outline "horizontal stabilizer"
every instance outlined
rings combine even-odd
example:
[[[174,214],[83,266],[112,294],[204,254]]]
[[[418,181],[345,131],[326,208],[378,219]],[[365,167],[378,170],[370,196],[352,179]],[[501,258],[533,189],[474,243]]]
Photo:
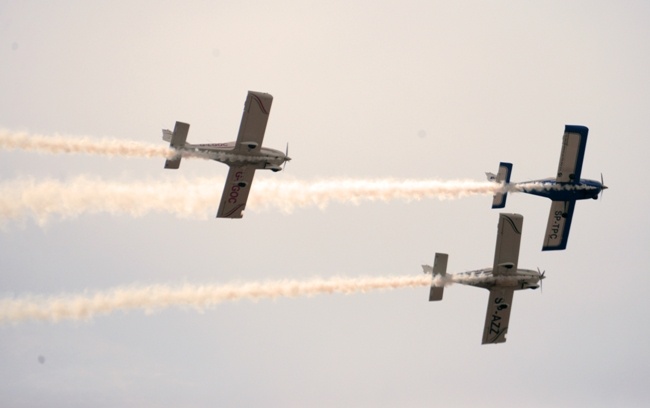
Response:
[[[489,181],[493,181],[497,183],[507,184],[510,183],[510,179],[512,168],[512,163],[500,162],[498,172],[496,176],[491,173],[486,173]],[[507,192],[497,192],[493,197],[492,209],[500,208],[504,208],[506,204]]]
[[[444,277],[446,276],[446,272],[448,260],[448,254],[436,253],[434,260],[434,264],[432,272],[432,278],[429,299],[429,301],[438,301],[442,300],[444,291],[444,286],[437,286],[434,284],[436,275]]]
[[[170,148],[177,150],[182,150],[185,145],[187,137],[189,130],[189,124],[181,122],[176,122],[173,133],[169,136],[169,130],[163,130],[163,139],[167,141],[169,137],[170,144]],[[182,156],[179,151],[178,157],[171,159],[167,159],[165,163],[165,168],[170,169],[177,169],[179,168]]]

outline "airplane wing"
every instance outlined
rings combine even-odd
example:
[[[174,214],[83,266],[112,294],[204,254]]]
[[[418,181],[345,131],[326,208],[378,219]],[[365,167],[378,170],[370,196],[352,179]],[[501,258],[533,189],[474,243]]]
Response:
[[[500,213],[493,269],[493,276],[506,275],[516,272],[517,268],[519,253],[521,236],[523,224],[523,216],[519,214]]]
[[[495,344],[505,342],[508,329],[510,315],[514,292],[514,288],[510,287],[494,287],[490,292],[482,341],[482,344]]]
[[[230,166],[223,192],[219,209],[216,218],[242,218],[242,213],[245,208],[255,171],[254,167],[241,166],[243,167],[236,167]]]
[[[245,104],[239,131],[235,147],[235,151],[250,152],[259,152],[262,144],[267,124],[273,99],[272,95],[265,93],[249,91]]]
[[[566,249],[571,223],[575,205],[575,199],[570,201],[552,201],[546,232],[543,245],[543,251],[550,250],[562,250]]]
[[[566,125],[565,129],[556,182],[575,183],[579,182],[582,168],[588,133],[588,128],[583,126]]]

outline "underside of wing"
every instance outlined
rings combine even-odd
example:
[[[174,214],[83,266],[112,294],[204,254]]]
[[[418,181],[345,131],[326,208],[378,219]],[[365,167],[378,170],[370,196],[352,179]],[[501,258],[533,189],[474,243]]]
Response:
[[[482,344],[495,344],[505,342],[509,324],[509,321],[513,298],[514,288],[497,287],[490,290],[488,305],[486,315]]]
[[[579,182],[582,168],[586,145],[588,132],[588,128],[583,126],[566,125],[565,130],[557,175],[557,182],[570,183]]]
[[[566,249],[573,214],[575,206],[575,200],[570,201],[552,201],[546,232],[543,245],[543,251],[550,250],[562,250]]]
[[[217,218],[243,218],[242,212],[244,211],[255,172],[255,169],[251,167],[230,167],[224,188],[219,209],[217,213]]]
[[[270,112],[273,99],[272,95],[260,92],[249,91],[246,100],[235,148],[236,151],[247,152],[259,152],[261,148]]]
[[[515,273],[517,269],[523,223],[523,216],[519,214],[500,213],[493,270],[493,275],[496,276]]]

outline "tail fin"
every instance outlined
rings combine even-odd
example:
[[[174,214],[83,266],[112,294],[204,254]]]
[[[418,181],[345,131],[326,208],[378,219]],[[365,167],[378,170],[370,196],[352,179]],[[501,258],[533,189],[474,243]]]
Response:
[[[181,150],[185,145],[190,125],[186,123],[180,122],[176,122],[173,133],[168,130],[163,130],[163,140],[170,142],[170,147],[177,150]],[[182,156],[179,154],[176,158],[172,159],[167,159],[165,163],[165,168],[170,169],[177,169],[179,168]]]
[[[435,255],[433,267],[431,271],[432,275],[431,287],[430,290],[429,301],[438,301],[442,300],[444,291],[444,286],[435,286],[434,283],[435,277],[438,275],[445,277],[447,268],[448,254],[436,253]],[[430,268],[425,268],[425,273],[428,269]]]
[[[510,163],[500,162],[498,172],[496,176],[492,173],[486,173],[489,181],[493,181],[497,183],[502,183],[506,184],[510,183],[510,179],[512,168],[512,164]],[[504,208],[506,204],[507,192],[499,192],[494,195],[493,199],[492,208]]]

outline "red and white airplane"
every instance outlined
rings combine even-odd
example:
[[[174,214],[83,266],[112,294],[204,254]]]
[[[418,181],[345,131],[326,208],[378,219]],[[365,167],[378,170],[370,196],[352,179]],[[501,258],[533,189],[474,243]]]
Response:
[[[183,156],[199,156],[224,163],[230,167],[217,214],[217,218],[242,218],[256,169],[268,169],[276,172],[282,170],[287,161],[292,160],[288,156],[288,146],[284,153],[278,150],[262,147],[263,140],[273,99],[272,95],[265,93],[249,91],[245,102],[244,110],[238,135],[236,142],[205,144],[191,144],[186,142],[190,124],[180,122],[176,122],[173,133],[169,130],[163,130],[163,140],[170,142],[170,147],[178,151],[178,155],[174,158],[166,160],[165,169],[178,169]]]

